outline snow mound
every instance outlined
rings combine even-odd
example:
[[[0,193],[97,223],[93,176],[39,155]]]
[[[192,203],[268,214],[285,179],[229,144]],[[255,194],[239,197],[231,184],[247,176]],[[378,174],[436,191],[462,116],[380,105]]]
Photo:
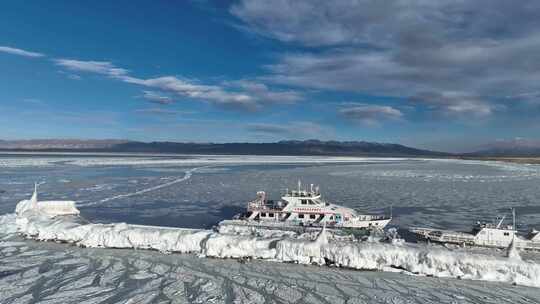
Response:
[[[66,242],[85,247],[150,249],[165,252],[194,253],[203,256],[219,258],[252,258],[304,264],[328,265],[365,270],[392,271],[402,271],[406,273],[426,276],[445,277],[513,283],[521,285],[540,287],[540,265],[532,262],[502,256],[469,252],[465,250],[449,250],[443,247],[409,244],[393,241],[386,243],[365,241],[361,242],[336,239],[327,232],[325,228],[315,237],[272,234],[262,235],[234,234],[205,230],[133,225],[124,223],[108,224],[97,224],[85,223],[77,216],[61,216],[51,217],[43,213],[38,209],[30,209],[16,215],[15,222],[17,231],[26,236],[37,240]],[[13,225],[14,216],[0,216],[0,226]]]

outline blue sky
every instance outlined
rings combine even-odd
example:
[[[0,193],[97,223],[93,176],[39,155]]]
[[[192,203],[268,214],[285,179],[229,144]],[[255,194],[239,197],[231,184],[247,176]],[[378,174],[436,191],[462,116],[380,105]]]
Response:
[[[511,5],[504,1],[477,1],[464,3],[453,1],[278,1],[53,1],[8,1],[2,1],[0,12],[0,126],[2,139],[58,138],[158,140],[209,142],[268,141],[287,139],[359,140],[398,143],[446,151],[467,151],[487,142],[519,137],[536,139],[540,126],[537,115],[540,111],[540,8],[538,2],[526,1]]]

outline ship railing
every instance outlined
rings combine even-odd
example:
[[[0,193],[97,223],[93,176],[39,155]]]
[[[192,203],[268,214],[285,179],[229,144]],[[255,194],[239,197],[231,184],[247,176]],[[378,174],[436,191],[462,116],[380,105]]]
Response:
[[[249,203],[248,206],[248,211],[278,211],[282,209],[277,207],[278,206],[269,205],[254,203]]]
[[[390,217],[385,215],[359,215],[358,214],[357,219],[362,221],[371,220],[381,220],[390,219]]]
[[[452,235],[444,234],[440,236],[432,236],[433,239],[436,239],[447,242],[452,242],[457,243],[468,242],[473,241],[474,237],[463,234],[461,235],[456,234]]]

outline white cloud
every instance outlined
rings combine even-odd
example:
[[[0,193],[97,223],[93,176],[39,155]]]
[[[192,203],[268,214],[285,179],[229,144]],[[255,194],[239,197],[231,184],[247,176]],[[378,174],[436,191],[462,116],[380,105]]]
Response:
[[[395,108],[389,106],[367,105],[358,105],[344,108],[339,111],[339,114],[348,119],[352,121],[359,122],[366,125],[371,126],[378,126],[381,122],[391,120],[395,121],[399,120],[403,117],[403,113],[399,110]]]
[[[250,96],[263,103],[276,104],[293,104],[303,99],[303,96],[299,92],[290,90],[286,90],[278,91],[272,90],[265,84],[258,82],[247,80],[238,80],[240,81],[227,82],[228,85],[236,86],[242,89],[246,92],[250,94]]]
[[[238,26],[251,32],[296,46],[301,46],[301,51],[292,51],[279,55],[276,63],[268,65],[268,75],[260,78],[270,83],[298,87],[361,93],[373,95],[398,97],[404,100],[425,92],[463,92],[462,98],[448,98],[438,109],[457,117],[470,114],[488,116],[495,113],[494,109],[501,108],[501,101],[508,96],[515,96],[517,100],[536,100],[538,96],[517,96],[521,92],[534,92],[540,89],[540,20],[538,16],[540,1],[523,0],[516,4],[503,0],[453,1],[396,0],[380,1],[365,0],[347,1],[331,1],[319,0],[307,1],[285,0],[270,1],[240,0],[231,7],[230,11],[242,23]]]
[[[142,86],[159,92],[148,90],[144,92],[143,98],[156,103],[165,104],[174,102],[174,97],[166,95],[163,93],[209,102],[221,106],[249,110],[255,110],[261,107],[262,103],[292,103],[302,98],[300,94],[293,91],[272,91],[264,84],[243,80],[235,82],[230,82],[224,86],[201,84],[197,81],[190,79],[173,76],[166,76],[144,79],[131,76],[128,70],[118,67],[107,61],[85,61],[70,59],[54,59],[56,64],[70,71],[94,73],[107,76],[128,83]]]
[[[40,57],[44,57],[45,55],[41,53],[33,52],[11,47],[5,46],[0,46],[0,52],[27,57],[34,57],[32,58]]]
[[[178,95],[196,99],[209,101],[219,105],[226,106],[237,107],[247,109],[256,109],[257,105],[253,97],[241,92],[229,92],[218,86],[212,85],[206,85],[198,84],[190,80],[182,79],[172,76],[165,76],[156,78],[142,79],[127,76],[120,78],[126,82],[141,85],[150,88],[157,89]]]
[[[412,103],[420,104],[435,112],[448,116],[453,116],[469,118],[472,117],[486,117],[491,115],[494,111],[503,109],[504,107],[500,105],[493,105],[485,101],[481,97],[463,92],[448,91],[436,93],[431,92],[427,93],[421,93],[411,98]]]
[[[103,61],[84,61],[72,59],[55,59],[54,61],[57,65],[67,69],[67,70],[79,72],[87,72],[100,74],[112,77],[119,77],[124,76],[128,74],[128,70],[114,66],[111,62]]]

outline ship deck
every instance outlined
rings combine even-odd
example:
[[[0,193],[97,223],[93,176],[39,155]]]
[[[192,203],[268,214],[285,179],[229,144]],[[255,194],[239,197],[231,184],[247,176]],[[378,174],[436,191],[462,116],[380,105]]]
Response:
[[[302,226],[278,221],[258,221],[236,220],[223,220],[218,224],[219,226],[226,225],[247,227],[251,227],[260,229],[279,230],[292,231],[300,233],[316,231],[320,231],[324,226],[324,224],[318,223],[313,223],[310,225],[306,225]],[[371,228],[359,228],[336,226],[328,226],[328,225],[324,228],[329,231],[367,231],[377,229],[376,227]]]

